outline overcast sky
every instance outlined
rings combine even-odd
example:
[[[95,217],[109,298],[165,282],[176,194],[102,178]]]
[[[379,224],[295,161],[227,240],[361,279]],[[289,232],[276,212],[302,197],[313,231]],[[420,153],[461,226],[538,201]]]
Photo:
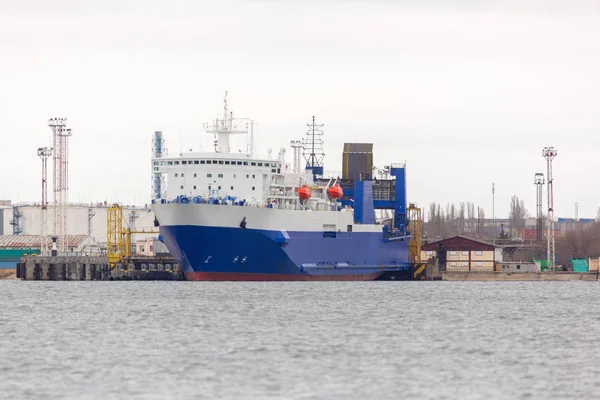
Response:
[[[151,141],[153,130],[163,130],[171,155],[182,149],[208,149],[212,138],[203,133],[202,124],[221,112],[223,92],[228,90],[230,106],[238,116],[252,117],[259,125],[256,131],[257,152],[289,145],[290,140],[301,138],[312,115],[325,125],[325,170],[340,171],[342,146],[346,141],[373,142],[376,166],[407,161],[408,198],[425,208],[431,202],[473,201],[492,216],[492,181],[496,186],[496,217],[506,216],[511,195],[522,197],[531,213],[535,212],[534,172],[546,172],[541,149],[552,145],[560,152],[554,163],[556,216],[572,217],[578,201],[580,217],[595,217],[600,198],[596,176],[600,168],[600,1],[440,1],[429,0],[411,1],[196,1],[192,0],[0,1],[0,116],[3,122],[0,155],[0,198],[16,201],[40,201],[41,164],[35,149],[50,143],[47,118],[65,116],[74,133],[70,141],[70,201],[116,201],[143,204],[149,201]]]

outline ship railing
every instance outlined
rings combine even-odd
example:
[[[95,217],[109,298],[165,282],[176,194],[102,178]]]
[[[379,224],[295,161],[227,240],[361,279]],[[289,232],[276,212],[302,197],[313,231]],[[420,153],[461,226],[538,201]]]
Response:
[[[340,211],[345,208],[339,201],[334,203],[321,199],[314,198],[304,202],[297,201],[292,204],[288,203],[289,200],[295,200],[290,196],[277,196],[277,198],[271,198],[264,202],[260,202],[253,198],[249,200],[243,199],[239,199],[234,196],[214,197],[192,196],[181,195],[172,200],[164,199],[153,199],[152,204],[206,204],[230,206],[239,206],[288,210],[326,211]]]

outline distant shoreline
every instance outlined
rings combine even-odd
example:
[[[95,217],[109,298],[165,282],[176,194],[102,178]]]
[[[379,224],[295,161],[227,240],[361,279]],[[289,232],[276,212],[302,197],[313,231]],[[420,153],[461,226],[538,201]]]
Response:
[[[0,269],[0,280],[5,280],[16,279],[16,270],[14,269]]]

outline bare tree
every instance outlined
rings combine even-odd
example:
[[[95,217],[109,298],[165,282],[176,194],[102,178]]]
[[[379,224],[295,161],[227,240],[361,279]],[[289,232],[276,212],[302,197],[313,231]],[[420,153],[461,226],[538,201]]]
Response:
[[[473,234],[475,230],[475,218],[476,216],[475,211],[475,207],[474,203],[470,202],[467,202],[467,212],[468,226],[468,230],[469,234]]]
[[[509,222],[511,231],[514,229],[525,228],[525,220],[528,216],[528,212],[525,206],[524,201],[520,199],[515,195],[511,197],[509,217]]]
[[[465,202],[461,202],[460,205],[458,213],[458,232],[460,235],[464,235],[465,231],[465,219],[466,207]]]
[[[478,237],[482,236],[483,232],[483,225],[485,218],[485,213],[482,207],[477,207],[477,228],[476,233]]]

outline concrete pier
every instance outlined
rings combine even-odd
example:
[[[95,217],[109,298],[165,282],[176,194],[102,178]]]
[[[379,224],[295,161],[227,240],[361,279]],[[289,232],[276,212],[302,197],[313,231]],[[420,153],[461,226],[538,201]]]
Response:
[[[22,257],[21,261],[16,267],[17,278],[24,280],[59,280],[63,281],[68,280],[108,280],[110,273],[107,257],[103,256],[44,256],[28,255]]]
[[[171,257],[132,257],[123,264],[118,264],[113,268],[109,267],[107,256],[82,256],[75,255],[53,256],[26,255],[22,257],[16,269],[16,278],[23,280],[77,281],[118,280],[185,280],[185,276],[181,272],[178,266]]]

